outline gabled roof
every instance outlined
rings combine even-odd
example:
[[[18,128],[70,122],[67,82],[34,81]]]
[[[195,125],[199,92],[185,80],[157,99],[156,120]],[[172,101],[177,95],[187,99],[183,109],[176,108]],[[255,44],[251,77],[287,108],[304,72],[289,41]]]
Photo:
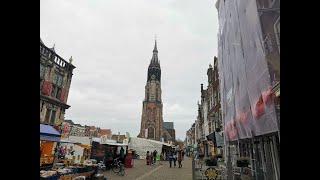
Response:
[[[74,125],[74,122],[71,120],[65,120],[63,121],[72,125]]]
[[[111,134],[111,129],[101,129],[100,132],[101,135],[104,135]]]

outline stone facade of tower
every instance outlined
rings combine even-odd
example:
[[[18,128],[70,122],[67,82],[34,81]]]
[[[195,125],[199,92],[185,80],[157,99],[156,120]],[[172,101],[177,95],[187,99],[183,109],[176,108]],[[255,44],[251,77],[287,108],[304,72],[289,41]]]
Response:
[[[161,90],[161,72],[160,63],[158,59],[158,54],[157,45],[155,42],[155,46],[153,51],[153,55],[148,68],[147,81],[145,88],[145,97],[143,103],[142,115],[141,120],[141,126],[140,133],[138,137],[151,139],[161,141],[163,132],[163,114],[162,116],[163,106],[161,96],[162,91]]]

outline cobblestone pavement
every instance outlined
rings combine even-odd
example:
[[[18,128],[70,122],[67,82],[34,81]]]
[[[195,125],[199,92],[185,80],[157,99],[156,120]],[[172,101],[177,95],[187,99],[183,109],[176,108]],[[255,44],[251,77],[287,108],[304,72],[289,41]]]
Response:
[[[125,172],[126,172],[124,176],[120,176],[115,173],[112,171],[107,171],[103,173],[107,179],[108,180],[191,180],[192,178],[192,162],[191,158],[187,157],[186,156],[182,162],[183,167],[182,168],[178,168],[178,164],[177,162],[177,167],[174,168],[172,163],[172,168],[169,167],[169,162],[167,161],[162,162],[161,166],[157,161],[156,165],[146,165],[146,161],[144,160],[134,160],[134,166],[131,168],[125,168]]]

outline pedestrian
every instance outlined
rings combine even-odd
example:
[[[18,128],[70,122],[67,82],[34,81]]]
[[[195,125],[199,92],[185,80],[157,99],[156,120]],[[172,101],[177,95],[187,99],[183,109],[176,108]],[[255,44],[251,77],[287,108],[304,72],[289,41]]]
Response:
[[[149,161],[149,151],[147,151],[146,156],[146,162],[148,166],[149,164],[148,159]]]
[[[113,160],[113,154],[110,148],[109,147],[106,151],[106,153],[105,158],[106,156],[105,160],[106,158],[106,163],[105,164],[108,171],[109,169],[110,171],[111,167]]]
[[[150,165],[153,165],[153,153],[154,152],[150,151],[149,156],[150,160],[148,161],[150,161]]]
[[[174,167],[176,167],[177,155],[176,150],[173,154],[173,157]]]
[[[182,159],[184,159],[185,151],[182,151]]]
[[[156,164],[157,151],[155,150],[154,149],[153,156],[153,164]]]
[[[121,147],[120,152],[120,159],[122,163],[123,165],[124,163],[124,151],[123,147]]]
[[[161,152],[159,162],[160,165],[162,165],[163,157],[163,152]]]
[[[168,154],[169,161],[170,169],[172,167],[173,155],[172,151],[169,151]]]
[[[180,150],[178,153],[178,157],[177,157],[179,165],[179,168],[183,167],[182,166],[181,161],[182,163],[183,158],[182,153]]]

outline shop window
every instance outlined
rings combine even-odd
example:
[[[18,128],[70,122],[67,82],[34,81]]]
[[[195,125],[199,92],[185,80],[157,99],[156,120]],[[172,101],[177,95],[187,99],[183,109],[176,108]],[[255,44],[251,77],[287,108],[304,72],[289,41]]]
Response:
[[[45,73],[45,69],[46,69],[44,65],[40,64],[40,78],[44,78]]]

